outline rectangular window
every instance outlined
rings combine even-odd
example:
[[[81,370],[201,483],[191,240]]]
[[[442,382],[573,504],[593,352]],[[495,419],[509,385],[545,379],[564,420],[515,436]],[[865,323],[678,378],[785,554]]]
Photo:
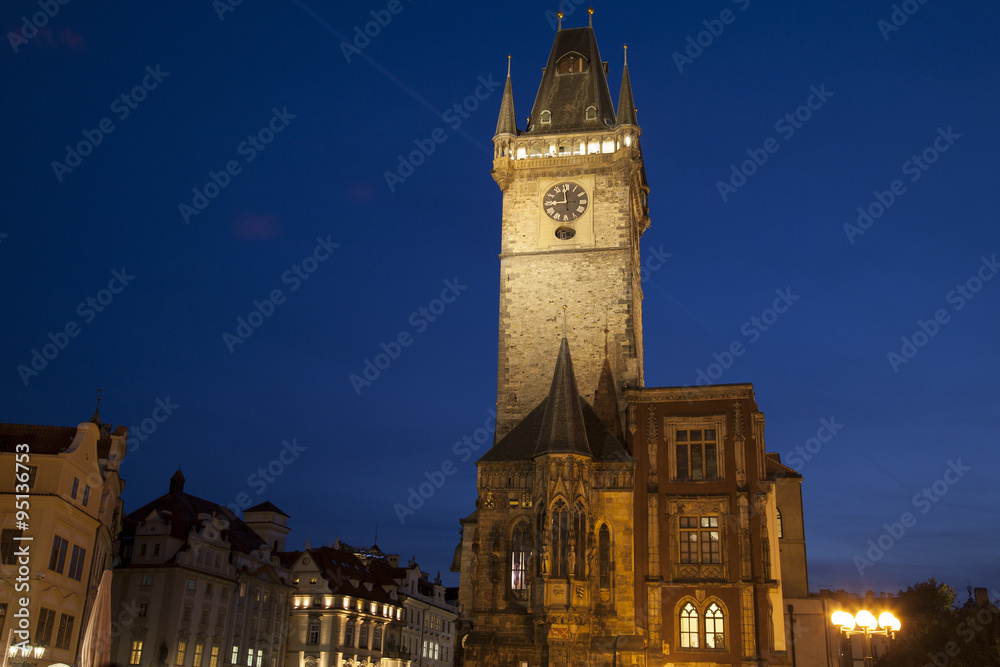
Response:
[[[184,664],[186,649],[186,641],[179,641],[177,645],[175,664],[178,666],[183,666]]]
[[[15,554],[18,544],[17,538],[22,536],[22,531],[13,529],[3,529],[0,535],[0,562],[4,565],[10,565],[15,564]]]
[[[7,613],[8,603],[0,603],[0,637],[6,636],[2,633],[5,628],[5,624]]]
[[[348,623],[345,628],[345,632],[344,647],[354,647],[354,626],[352,623]]]
[[[154,543],[153,546],[153,551],[152,555],[154,556],[158,556],[160,552],[160,544],[158,543]]]
[[[194,591],[196,588],[196,581],[193,579],[189,579],[187,583],[187,586],[188,590]]]
[[[719,520],[717,516],[686,516],[680,518],[680,563],[695,563],[712,564],[721,563]]]
[[[144,574],[143,577],[142,582],[142,586],[151,586],[152,584],[152,575],[150,574]]]
[[[71,498],[76,500],[79,484],[79,478],[74,478],[71,491]]]
[[[253,663],[254,650],[252,649],[248,649],[248,655],[247,653],[246,663],[247,667],[252,667]]]
[[[204,605],[201,610],[200,615],[200,619],[199,621],[200,625],[207,626],[210,609],[207,605]]]
[[[238,645],[233,645],[232,650],[231,660],[231,664],[236,665],[238,664],[239,654],[239,650]]]
[[[193,657],[193,667],[202,667],[203,654],[204,648],[204,644],[196,644]]]
[[[373,636],[371,650],[376,651],[382,651],[382,627],[377,625],[373,631]]]
[[[182,622],[188,623],[191,621],[192,611],[192,605],[185,605],[183,609]]]
[[[213,646],[211,650],[210,657],[209,667],[218,667],[219,655],[219,646]]]
[[[129,661],[129,665],[138,665],[141,663],[141,659],[143,643],[140,639],[132,642],[131,647]]]
[[[676,431],[675,437],[676,465],[677,480],[687,481],[710,480],[719,479],[717,429],[685,429]]]
[[[137,618],[146,618],[148,614],[148,603],[142,602],[137,604]]]
[[[360,629],[359,636],[359,641],[358,648],[364,649],[368,649],[369,630],[367,624],[363,624]]]
[[[246,583],[241,583],[239,589],[239,597],[246,597]]]
[[[89,485],[85,485],[82,498],[82,502],[83,506],[87,506],[89,498],[90,489]]]
[[[68,547],[68,541],[58,536],[55,536],[50,557],[49,569],[61,574],[63,571],[65,559]]]
[[[68,576],[80,582],[82,576],[82,572],[86,555],[86,550],[76,544],[73,547],[70,566]]]
[[[262,667],[263,659],[263,651],[262,649],[258,649],[256,653],[257,653],[256,660],[256,667]]]
[[[47,645],[51,644],[51,639],[55,621],[55,611],[42,607],[39,612],[38,623],[35,638],[36,644],[42,644]]]
[[[139,555],[140,557],[144,557],[146,555],[147,545],[148,544],[142,543],[139,548]]]
[[[320,639],[320,624],[317,622],[310,622],[308,629],[308,633],[307,644],[318,644]]]
[[[61,614],[56,642],[56,648],[67,650],[69,649],[73,631],[73,627],[75,622],[75,617],[65,614]]]

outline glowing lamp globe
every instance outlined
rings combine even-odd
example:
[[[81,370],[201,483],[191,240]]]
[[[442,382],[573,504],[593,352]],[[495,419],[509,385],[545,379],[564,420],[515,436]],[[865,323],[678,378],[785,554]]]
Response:
[[[857,625],[869,631],[873,631],[877,629],[878,623],[874,615],[866,610],[861,610],[856,616]]]
[[[883,612],[878,618],[878,623],[882,628],[890,630],[897,633],[901,627],[900,621],[890,612]]]
[[[846,630],[853,630],[855,626],[855,619],[850,613],[843,611],[837,611],[832,614],[832,624]]]

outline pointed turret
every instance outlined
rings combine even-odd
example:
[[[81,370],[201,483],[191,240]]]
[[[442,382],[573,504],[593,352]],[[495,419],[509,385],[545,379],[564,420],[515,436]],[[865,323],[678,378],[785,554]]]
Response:
[[[602,130],[614,126],[615,112],[608,87],[606,65],[601,59],[593,28],[560,29],[556,35],[529,120],[529,125],[525,132],[532,134],[549,134],[569,132]]]
[[[581,454],[589,457],[593,456],[588,441],[580,397],[574,372],[567,339],[564,334],[557,359],[553,378],[546,404],[540,432],[533,457],[545,454],[562,453]]]
[[[179,469],[170,477],[169,494],[176,494],[183,493],[185,479],[180,469]]]
[[[637,118],[630,81],[627,60],[627,45],[625,49],[626,55],[622,78],[622,82],[618,105],[617,120],[617,125],[638,125]]]
[[[495,137],[506,134],[517,136],[518,132],[516,125],[516,119],[514,103],[512,91],[512,83],[510,71],[510,56],[508,56],[508,71],[501,104],[501,108],[496,129]]]
[[[89,421],[99,426],[99,427],[103,426],[99,413],[99,407],[101,400],[102,389],[98,389],[98,396],[94,414]]]

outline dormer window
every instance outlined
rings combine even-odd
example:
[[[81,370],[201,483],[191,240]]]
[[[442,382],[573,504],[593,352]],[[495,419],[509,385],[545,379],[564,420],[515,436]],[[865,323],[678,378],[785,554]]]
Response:
[[[589,68],[589,62],[586,58],[579,54],[571,53],[563,57],[557,64],[557,70],[558,74],[564,74],[586,72]]]
[[[551,123],[551,111],[547,110],[543,110],[540,115],[540,122],[543,126]]]
[[[585,115],[586,120],[597,120],[597,111],[595,106],[589,106],[586,110],[586,117]]]

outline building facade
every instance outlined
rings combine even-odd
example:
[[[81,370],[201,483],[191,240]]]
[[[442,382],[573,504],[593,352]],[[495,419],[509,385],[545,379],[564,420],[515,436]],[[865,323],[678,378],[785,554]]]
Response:
[[[803,533],[783,545],[780,506],[799,494],[798,518],[801,525],[800,476],[766,451],[763,419],[750,384],[695,387],[644,388],[640,238],[649,225],[648,189],[627,62],[624,66],[617,109],[613,108],[604,64],[592,28],[563,29],[559,26],[525,130],[517,129],[511,77],[508,72],[494,143],[493,176],[502,190],[497,425],[494,446],[478,462],[476,510],[465,519],[456,564],[461,573],[460,620],[471,629],[461,639],[466,667],[541,667],[577,665],[714,666],[791,665],[784,600],[785,563],[796,595],[808,595]]]
[[[112,662],[122,665],[192,667],[276,667],[283,661],[292,591],[291,572],[281,564],[274,548],[283,549],[288,517],[268,502],[246,510],[245,514],[266,537],[262,536],[223,505],[184,492],[184,476],[179,470],[170,478],[169,492],[126,516],[119,545],[120,562],[115,572],[112,594],[113,609],[118,610],[118,633],[113,632]]]
[[[126,453],[127,428],[103,424],[97,411],[90,421],[71,427],[0,424],[0,468],[10,472],[0,482],[0,520],[3,524],[0,551],[0,630],[4,641],[46,646],[42,664],[78,662],[82,638],[103,572],[111,567],[114,542],[122,525],[122,502],[120,496],[124,483],[118,472]],[[32,631],[29,637],[15,632],[19,600],[27,599]]]

